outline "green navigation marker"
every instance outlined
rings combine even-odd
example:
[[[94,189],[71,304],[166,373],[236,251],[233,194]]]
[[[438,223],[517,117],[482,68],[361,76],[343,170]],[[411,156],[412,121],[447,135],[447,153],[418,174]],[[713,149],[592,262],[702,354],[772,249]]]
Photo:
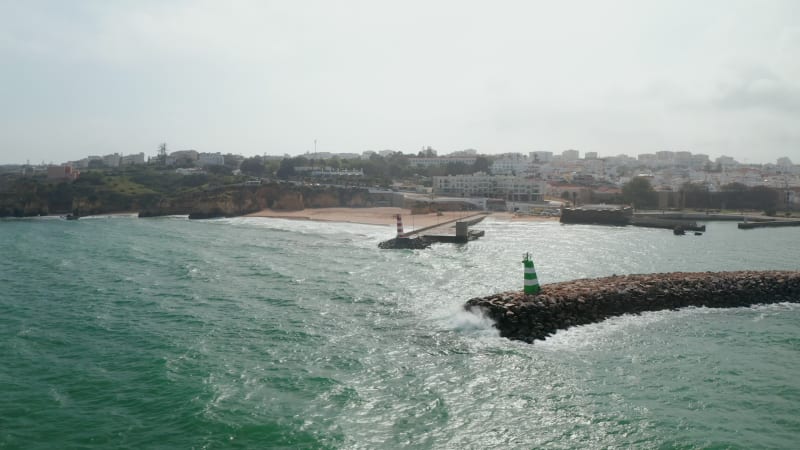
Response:
[[[524,255],[523,265],[524,263],[524,294],[537,294],[540,290],[540,288],[535,270],[533,261],[530,258],[529,252]]]

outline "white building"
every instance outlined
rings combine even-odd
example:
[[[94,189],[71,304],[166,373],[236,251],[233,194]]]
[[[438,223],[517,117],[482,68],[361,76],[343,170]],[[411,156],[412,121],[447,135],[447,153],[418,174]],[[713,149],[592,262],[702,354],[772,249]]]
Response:
[[[674,165],[682,167],[690,167],[692,163],[692,153],[687,151],[679,151],[675,152],[674,159]]]
[[[198,156],[198,164],[201,166],[220,166],[224,165],[224,156],[218,152],[216,153],[200,153]]]
[[[362,156],[356,153],[345,152],[343,153],[338,153],[334,155],[336,158],[341,159],[353,160],[362,158],[360,157]]]
[[[449,196],[500,198],[512,201],[540,201],[542,197],[542,187],[540,182],[517,176],[502,176],[488,175],[484,173],[478,173],[471,175],[433,176],[433,190],[435,194]]]
[[[122,156],[117,153],[113,153],[115,154],[111,154],[103,156],[103,164],[108,167],[116,167],[120,166],[122,160]]]
[[[545,151],[532,151],[534,152],[529,152],[529,156],[532,161],[539,163],[550,163],[553,159],[553,152]]]
[[[120,162],[121,165],[130,165],[145,164],[145,156],[143,152],[139,152],[141,153],[122,156]]]
[[[182,150],[173,152],[169,154],[166,158],[166,165],[187,164],[193,164],[199,160],[199,153],[195,150]]]
[[[645,166],[649,168],[653,168],[658,165],[658,161],[656,155],[651,153],[644,153],[638,155],[638,160],[639,164]]]
[[[718,164],[724,169],[728,169],[733,168],[738,166],[740,164],[732,157],[723,155],[719,157],[714,161]]]
[[[632,167],[638,165],[636,158],[631,157],[625,154],[620,154],[616,156],[603,158],[606,164],[606,170],[613,170],[619,167]]]
[[[80,160],[74,161],[67,163],[74,167],[80,169],[84,169],[89,167],[89,163],[94,160],[102,160],[102,158],[98,156],[90,156]]]
[[[561,155],[564,160],[567,161],[575,161],[579,159],[580,159],[580,153],[578,150],[570,149],[568,150],[564,150]]]
[[[193,168],[178,168],[174,171],[178,174],[183,175],[200,174],[204,173],[203,169],[199,168],[191,167]]]
[[[492,174],[497,175],[532,175],[534,171],[532,167],[532,162],[529,157],[521,154],[505,154],[496,159],[492,162],[491,169]]]
[[[477,157],[446,157],[436,158],[414,157],[408,158],[410,166],[423,167],[432,167],[445,166],[451,163],[460,163],[468,165],[474,165]]]
[[[363,176],[363,169],[354,170],[346,169],[334,169],[330,167],[326,167],[322,168],[314,168],[311,172],[311,176],[318,177],[358,177]]]
[[[606,174],[605,171],[606,165],[604,160],[595,158],[593,159],[588,158],[584,160],[578,162],[582,169],[580,173],[593,175],[596,178],[604,178]]]
[[[692,154],[691,157],[690,167],[694,169],[702,169],[708,164],[710,164],[710,160],[708,154]]]
[[[478,150],[474,149],[464,149],[464,150],[452,152],[446,155],[443,156],[447,157],[477,157]]]
[[[672,151],[658,151],[655,155],[659,166],[664,167],[673,166],[675,159],[675,153]]]

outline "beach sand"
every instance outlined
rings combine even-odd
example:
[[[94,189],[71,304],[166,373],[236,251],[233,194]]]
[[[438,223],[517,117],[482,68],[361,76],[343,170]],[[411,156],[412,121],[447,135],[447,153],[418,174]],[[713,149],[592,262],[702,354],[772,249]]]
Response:
[[[421,214],[412,214],[411,210],[397,207],[350,208],[342,207],[324,208],[307,209],[296,211],[283,211],[267,209],[247,215],[250,217],[258,217],[281,218],[303,220],[355,223],[362,224],[382,225],[394,227],[396,223],[396,215],[401,214],[404,225],[407,229],[415,229],[435,225],[442,222],[476,214],[478,211],[444,211],[441,216],[435,213]],[[492,212],[491,217],[501,220],[516,221],[547,221],[558,220],[557,218],[533,216],[517,216],[511,213],[503,212]]]

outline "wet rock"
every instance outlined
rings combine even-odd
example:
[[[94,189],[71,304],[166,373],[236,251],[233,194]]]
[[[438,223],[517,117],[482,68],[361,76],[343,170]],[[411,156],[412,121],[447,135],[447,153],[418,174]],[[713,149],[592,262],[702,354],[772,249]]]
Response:
[[[394,238],[382,242],[377,246],[382,249],[423,249],[428,248],[431,244],[431,242],[423,238]]]

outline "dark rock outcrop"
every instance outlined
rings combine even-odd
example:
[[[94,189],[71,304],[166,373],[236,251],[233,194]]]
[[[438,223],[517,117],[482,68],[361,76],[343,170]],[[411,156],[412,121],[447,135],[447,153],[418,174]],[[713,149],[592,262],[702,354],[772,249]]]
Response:
[[[427,248],[431,245],[431,241],[421,237],[413,238],[393,238],[379,243],[378,247],[382,249],[423,249]]]
[[[537,295],[527,295],[521,292],[509,292],[467,300],[466,310],[481,310],[494,321],[502,336],[531,343],[538,339],[543,339],[559,330],[573,326],[598,322],[613,316],[693,306],[720,308],[737,307],[784,302],[800,302],[800,271],[740,271],[736,272],[667,273],[617,276],[592,279],[584,279],[545,285]]]

